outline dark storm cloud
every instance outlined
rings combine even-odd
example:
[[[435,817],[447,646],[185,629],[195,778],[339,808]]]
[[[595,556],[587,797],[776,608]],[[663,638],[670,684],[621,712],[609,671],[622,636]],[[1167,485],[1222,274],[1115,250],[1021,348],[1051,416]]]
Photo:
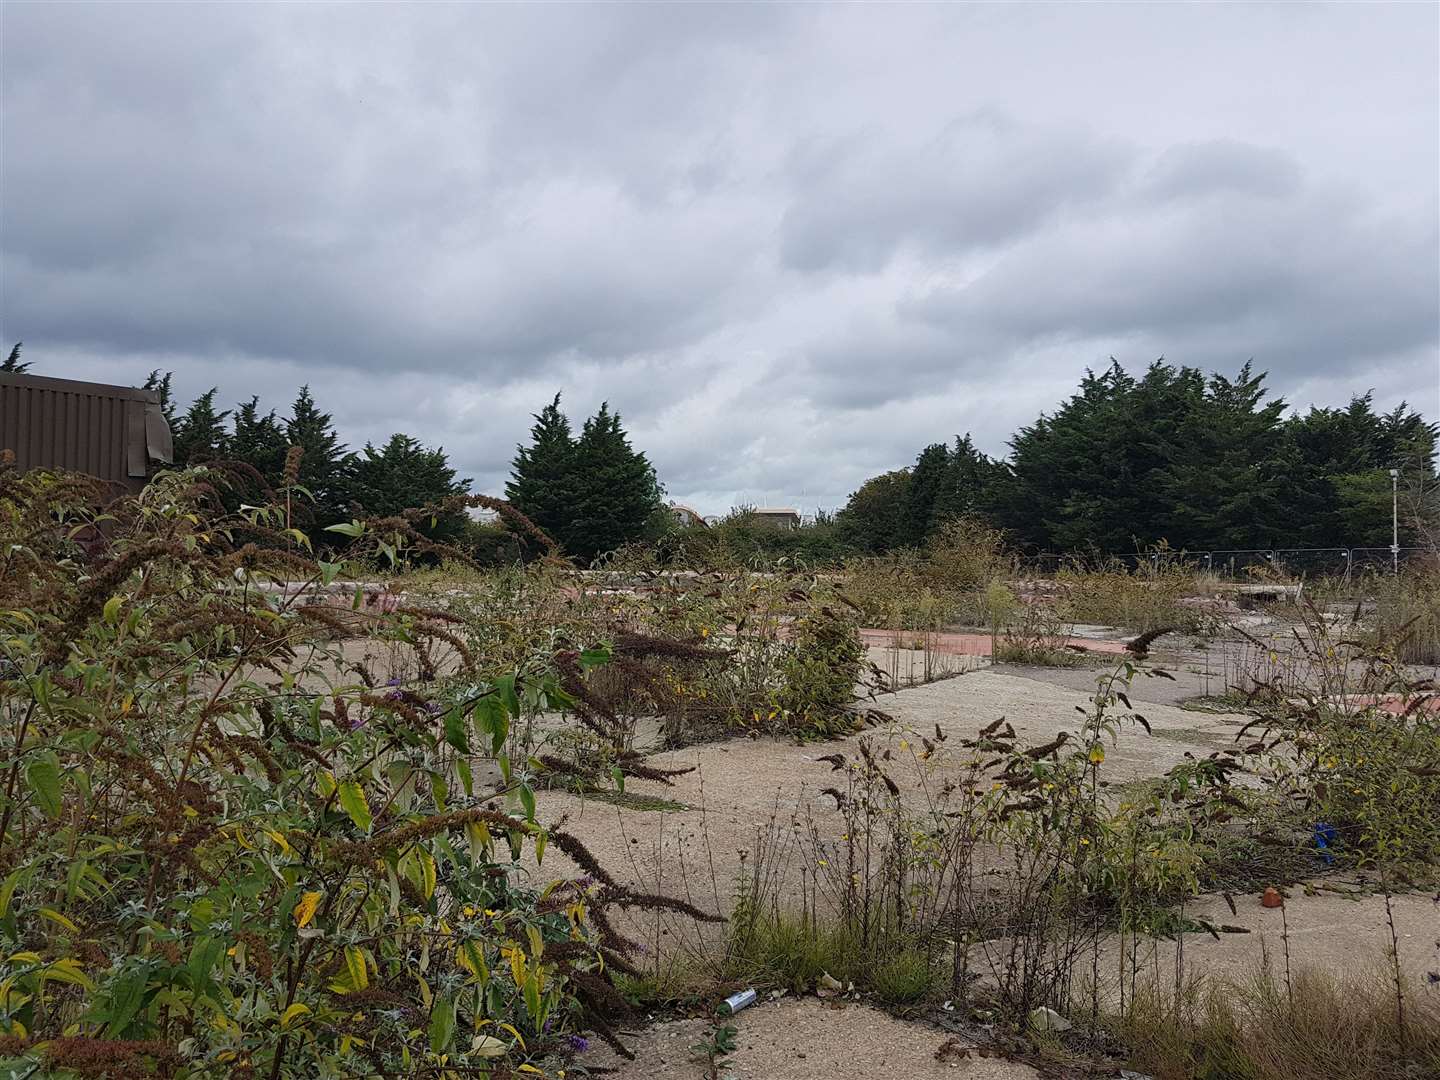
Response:
[[[309,381],[353,445],[404,429],[445,447],[478,488],[497,490],[532,414],[560,388],[576,421],[608,398],[676,496],[715,512],[738,500],[834,506],[865,476],[907,463],[921,445],[970,430],[990,452],[1109,356],[1235,368],[1250,356],[1292,400],[1331,403],[1368,388],[1437,413],[1440,12],[1426,7],[833,6],[8,5],[0,6],[0,321],[43,371],[127,383],[172,368],[182,397],[208,388],[282,408]]]

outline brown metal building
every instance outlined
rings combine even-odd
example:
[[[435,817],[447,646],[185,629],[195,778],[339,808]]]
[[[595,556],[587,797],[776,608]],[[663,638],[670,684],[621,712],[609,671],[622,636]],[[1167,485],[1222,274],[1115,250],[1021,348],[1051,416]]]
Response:
[[[156,392],[127,387],[28,375],[0,374],[0,450],[14,450],[20,469],[55,468],[87,473],[138,493],[155,465],[173,461],[172,437]]]

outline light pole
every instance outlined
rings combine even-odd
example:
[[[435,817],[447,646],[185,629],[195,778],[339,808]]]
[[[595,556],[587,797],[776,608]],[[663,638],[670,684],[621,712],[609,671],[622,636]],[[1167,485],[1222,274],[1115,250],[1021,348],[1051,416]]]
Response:
[[[1398,480],[1399,470],[1392,467],[1389,471],[1392,482],[1392,542],[1391,546],[1392,560],[1392,573],[1398,576],[1398,556],[1399,552],[1398,535]]]

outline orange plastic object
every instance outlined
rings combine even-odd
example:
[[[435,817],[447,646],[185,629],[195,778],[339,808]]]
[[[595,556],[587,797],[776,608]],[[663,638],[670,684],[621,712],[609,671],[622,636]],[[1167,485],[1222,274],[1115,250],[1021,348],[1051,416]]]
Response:
[[[1274,887],[1267,887],[1264,892],[1261,899],[1262,906],[1268,908],[1277,908],[1282,907],[1284,903],[1284,899],[1280,893]]]

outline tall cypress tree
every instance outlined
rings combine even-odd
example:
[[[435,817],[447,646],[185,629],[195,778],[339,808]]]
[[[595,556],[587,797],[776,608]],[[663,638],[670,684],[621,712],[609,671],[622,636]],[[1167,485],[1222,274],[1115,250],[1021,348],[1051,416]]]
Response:
[[[228,438],[224,420],[230,415],[228,410],[217,412],[214,407],[217,388],[213,387],[194,401],[184,415],[175,422],[173,432],[174,462],[179,467],[202,464],[225,456]]]
[[[458,478],[443,449],[430,449],[404,433],[395,433],[380,449],[368,443],[354,461],[349,487],[351,501],[361,506],[368,515],[393,515],[403,510],[440,502],[449,496],[467,493],[471,481]],[[416,527],[433,539],[448,541],[456,540],[463,531],[464,520],[459,514],[443,515],[432,527],[427,520]]]
[[[633,449],[618,414],[612,413],[604,402],[597,413],[586,422],[575,445],[575,516],[567,548],[580,557],[590,559],[642,537],[655,514],[662,509],[662,493],[653,468],[644,454]]]
[[[962,437],[957,436],[950,451],[946,482],[935,509],[936,524],[967,515],[981,515],[992,509],[997,493],[997,487],[1003,477],[1003,468],[976,447],[969,433]]]
[[[334,430],[331,415],[320,411],[307,385],[301,388],[293,405],[291,415],[285,425],[285,436],[289,445],[300,447],[303,452],[300,463],[299,484],[309,491],[313,500],[311,507],[315,526],[322,527],[344,520],[350,516],[346,499],[348,478],[353,459]]]
[[[259,413],[257,396],[253,396],[249,401],[241,403],[234,412],[229,448],[229,454],[232,459],[244,462],[257,470],[273,488],[279,485],[289,444],[283,427],[274,410],[264,414]]]
[[[561,395],[557,393],[554,399],[534,416],[530,446],[519,445],[512,466],[512,475],[505,487],[506,497],[510,502],[563,547],[573,552],[571,527],[576,517],[575,441],[568,418],[560,410]]]
[[[17,341],[10,351],[6,360],[0,363],[0,372],[23,374],[28,371],[31,366],[31,362],[22,362],[20,359],[23,343]]]
[[[947,446],[936,442],[921,451],[911,472],[899,533],[903,546],[919,547],[923,544],[938,524],[937,511],[943,509],[946,488],[950,472],[950,458]]]

